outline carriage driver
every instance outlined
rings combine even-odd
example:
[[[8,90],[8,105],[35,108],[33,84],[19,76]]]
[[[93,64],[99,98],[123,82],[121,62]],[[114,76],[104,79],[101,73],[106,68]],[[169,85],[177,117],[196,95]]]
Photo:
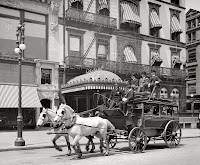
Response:
[[[110,103],[109,109],[111,109],[115,107],[115,106],[119,106],[120,101],[121,102],[123,95],[124,92],[120,89],[117,83],[114,84],[114,89],[112,90],[109,97]]]

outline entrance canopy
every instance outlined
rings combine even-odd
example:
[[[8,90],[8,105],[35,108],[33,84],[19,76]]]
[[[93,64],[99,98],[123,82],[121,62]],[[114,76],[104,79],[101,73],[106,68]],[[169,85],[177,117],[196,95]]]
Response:
[[[127,84],[117,75],[109,71],[103,70],[95,70],[82,75],[76,77],[67,82],[68,83],[63,86],[62,87],[62,93],[67,93],[81,91],[85,90],[102,89],[107,90],[111,90],[114,88],[114,84],[117,83],[118,83],[119,87],[124,88]]]
[[[18,108],[18,102],[19,102],[18,98],[19,94],[19,90],[18,86],[12,85],[0,85],[0,108]],[[22,108],[31,108],[42,107],[42,106],[39,99],[37,91],[37,87],[29,86],[22,86],[22,104]]]

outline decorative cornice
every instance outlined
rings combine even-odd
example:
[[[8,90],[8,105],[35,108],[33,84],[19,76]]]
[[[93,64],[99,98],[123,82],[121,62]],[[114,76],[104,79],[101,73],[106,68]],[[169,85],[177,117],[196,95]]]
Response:
[[[185,48],[185,43],[180,42],[176,42],[174,41],[161,38],[156,38],[156,43],[158,44],[162,44],[176,47]],[[143,34],[140,34],[142,37],[144,41],[152,42],[155,43],[155,37],[148,36]]]
[[[39,13],[47,15],[48,13],[48,5],[44,3],[40,3],[35,1],[19,0],[0,0],[0,5],[13,8],[18,9],[22,9],[26,11],[30,11],[32,12]]]
[[[173,52],[180,52],[181,50],[182,49],[171,47],[170,46],[170,50]]]
[[[150,48],[153,48],[156,49],[154,48],[158,49],[163,45],[153,44],[150,43],[148,44]]]

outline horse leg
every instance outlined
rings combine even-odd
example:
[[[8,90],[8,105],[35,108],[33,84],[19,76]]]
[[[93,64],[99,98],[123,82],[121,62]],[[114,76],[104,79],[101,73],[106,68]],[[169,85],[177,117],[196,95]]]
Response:
[[[89,138],[88,139],[88,143],[86,145],[86,149],[88,152],[90,143],[92,146],[91,151],[90,149],[90,153],[93,153],[95,148],[95,143],[94,145],[93,139],[94,137],[90,135],[85,137]]]
[[[87,152],[88,150],[89,152],[90,139],[90,137],[88,136],[85,137],[89,140],[88,141],[85,148]]]
[[[71,154],[71,149],[69,139],[69,135],[65,135],[64,137],[66,141],[68,149],[67,155],[70,156]]]
[[[75,136],[74,140],[73,138],[72,146],[74,150],[77,155],[76,159],[77,158],[78,159],[82,157],[82,151],[81,153],[79,142],[78,144],[79,141],[82,137],[80,135],[76,135],[78,136]],[[77,149],[76,147],[77,144]]]
[[[106,135],[104,139],[106,142],[106,153],[105,151],[104,156],[108,156],[109,154],[109,135]]]
[[[100,146],[99,149],[100,147],[100,152],[103,153],[103,138],[100,138]]]
[[[54,145],[55,149],[59,150],[57,151],[62,151],[62,148],[60,147],[56,144],[56,140],[60,138],[62,136],[60,135],[56,135],[52,141]]]

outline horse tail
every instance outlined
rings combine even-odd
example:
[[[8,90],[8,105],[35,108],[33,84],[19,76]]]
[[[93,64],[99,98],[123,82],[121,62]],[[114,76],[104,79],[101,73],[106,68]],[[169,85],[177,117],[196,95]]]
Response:
[[[109,121],[110,120],[105,119],[107,123],[107,131],[114,131],[115,129],[114,125]]]

